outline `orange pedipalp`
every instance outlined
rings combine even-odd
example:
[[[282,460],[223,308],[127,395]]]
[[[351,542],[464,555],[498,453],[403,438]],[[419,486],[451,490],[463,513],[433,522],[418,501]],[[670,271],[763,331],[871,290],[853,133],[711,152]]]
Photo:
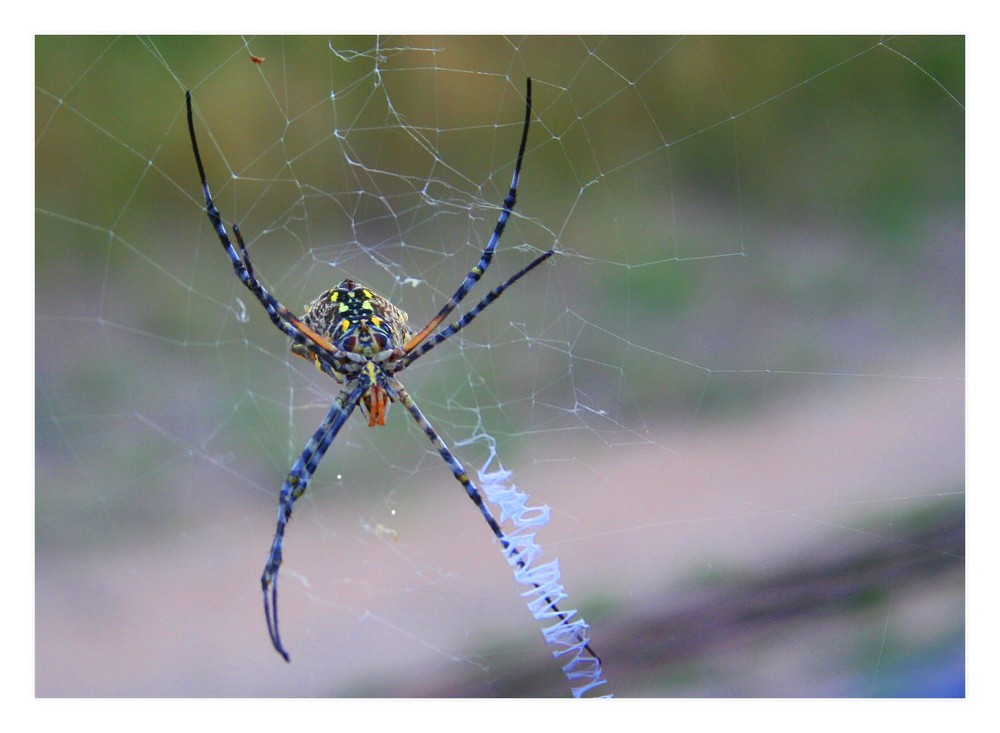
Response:
[[[406,353],[410,352],[422,343],[439,324],[443,321],[446,316],[438,316],[429,322],[423,329],[408,340],[402,347],[402,351]]]
[[[336,351],[334,345],[327,339],[319,334],[308,326],[301,320],[289,311],[283,308],[278,313],[317,346],[328,352],[332,352]],[[309,358],[304,356],[302,358]]]
[[[364,397],[369,415],[369,427],[384,426],[389,400],[388,396],[381,386],[375,383]]]

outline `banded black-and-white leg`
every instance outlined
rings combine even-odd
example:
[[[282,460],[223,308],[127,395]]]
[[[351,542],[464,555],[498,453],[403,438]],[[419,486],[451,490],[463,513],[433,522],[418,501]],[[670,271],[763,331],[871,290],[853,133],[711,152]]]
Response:
[[[404,405],[413,418],[424,432],[465,490],[467,495],[479,509],[484,518],[503,548],[505,555],[510,554],[522,571],[526,569],[524,560],[520,557],[501,527],[484,501],[480,491],[471,480],[466,470],[451,452],[398,380],[393,379],[386,389],[390,396]],[[562,612],[553,600],[547,596],[543,596],[547,606],[564,623],[568,622],[568,616]],[[585,639],[580,638],[583,648],[600,664],[600,659]],[[532,583],[536,589],[542,589],[538,583]]]
[[[554,254],[556,250],[549,250],[542,254],[503,283],[492,290],[478,302],[479,303],[457,321],[434,335],[430,340],[426,340],[401,360],[402,368],[408,366],[414,361],[443,341],[449,338],[466,326],[481,312],[500,296],[506,289]]]
[[[292,515],[294,504],[306,490],[313,473],[337,434],[357,405],[367,386],[357,383],[350,391],[346,388],[338,395],[323,421],[311,438],[290,471],[280,491],[277,526],[271,549],[261,580],[266,620],[273,645],[287,662],[290,657],[281,642],[278,626],[277,586],[278,574],[282,561],[282,551],[285,528]]]
[[[272,323],[290,338],[309,349],[325,367],[324,371],[332,376],[336,360],[344,357],[343,352],[338,352],[329,341],[310,329],[261,285],[255,276],[242,236],[237,225],[232,225],[241,253],[237,253],[230,239],[210,191],[198,145],[194,127],[191,94],[187,91],[186,99],[189,132],[203,190],[206,212],[229,259],[239,280],[251,291],[265,309]]]
[[[529,130],[532,110],[531,103],[531,79],[528,77],[526,85],[526,105],[525,120],[511,184],[493,233],[478,262],[467,275],[452,297],[421,331],[417,333],[402,347],[405,352],[410,352],[416,348],[438,327],[459,304],[480,279],[490,264],[496,248],[515,204],[519,178]]]

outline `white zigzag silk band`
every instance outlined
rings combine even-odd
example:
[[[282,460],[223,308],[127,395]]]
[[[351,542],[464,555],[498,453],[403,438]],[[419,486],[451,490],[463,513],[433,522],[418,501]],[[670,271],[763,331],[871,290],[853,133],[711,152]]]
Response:
[[[568,597],[562,584],[558,558],[536,566],[536,561],[542,553],[542,548],[535,542],[536,530],[549,522],[550,509],[547,505],[527,506],[528,496],[517,490],[516,485],[508,484],[513,473],[498,465],[497,470],[489,471],[489,466],[497,459],[494,445],[490,442],[490,456],[477,472],[480,487],[488,500],[500,509],[500,524],[510,521],[515,529],[511,532],[504,531],[508,544],[503,551],[508,562],[514,569],[515,580],[531,587],[522,593],[533,616],[541,622],[555,621],[541,630],[548,645],[554,647],[552,654],[556,659],[569,658],[561,667],[570,683],[583,683],[571,688],[574,696],[579,697],[606,683],[600,661],[589,649],[588,625],[575,610],[561,610],[553,608]]]

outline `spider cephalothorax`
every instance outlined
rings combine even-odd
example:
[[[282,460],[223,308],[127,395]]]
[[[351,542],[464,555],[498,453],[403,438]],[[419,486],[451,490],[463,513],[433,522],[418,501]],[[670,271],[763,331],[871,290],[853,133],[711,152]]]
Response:
[[[514,283],[554,254],[551,248],[487,294],[460,319],[445,327],[440,326],[486,273],[515,203],[518,182],[531,119],[531,81],[527,81],[525,119],[511,183],[493,232],[479,260],[437,315],[415,334],[407,325],[406,313],[355,280],[347,279],[315,300],[301,319],[288,310],[258,281],[238,226],[232,225],[239,251],[233,246],[211,194],[196,139],[190,92],[187,96],[187,118],[192,146],[202,185],[206,211],[239,280],[256,296],[273,324],[293,341],[291,351],[344,385],[327,414],[292,467],[280,491],[277,527],[261,581],[267,625],[273,646],[288,661],[278,630],[277,585],[285,530],[296,500],[301,497],[321,460],[354,409],[360,405],[369,418],[369,426],[383,425],[390,402],[399,401],[422,429],[483,516],[502,546],[515,557],[519,556],[460,462],[454,457],[395,375],[463,328]],[[544,601],[563,622],[568,618],[546,594]],[[525,564],[519,557],[516,563],[524,570]],[[582,638],[585,648],[596,657]]]

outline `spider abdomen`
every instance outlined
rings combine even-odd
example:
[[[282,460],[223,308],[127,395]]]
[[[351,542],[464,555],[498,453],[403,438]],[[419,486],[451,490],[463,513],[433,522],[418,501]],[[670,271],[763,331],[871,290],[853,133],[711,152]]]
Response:
[[[384,298],[356,281],[347,278],[335,288],[328,290],[307,306],[302,321],[309,327],[326,338],[338,349],[378,361],[380,354],[400,348],[413,334],[407,325],[407,314]],[[313,360],[312,354],[301,344],[293,344],[292,352],[309,360]]]

